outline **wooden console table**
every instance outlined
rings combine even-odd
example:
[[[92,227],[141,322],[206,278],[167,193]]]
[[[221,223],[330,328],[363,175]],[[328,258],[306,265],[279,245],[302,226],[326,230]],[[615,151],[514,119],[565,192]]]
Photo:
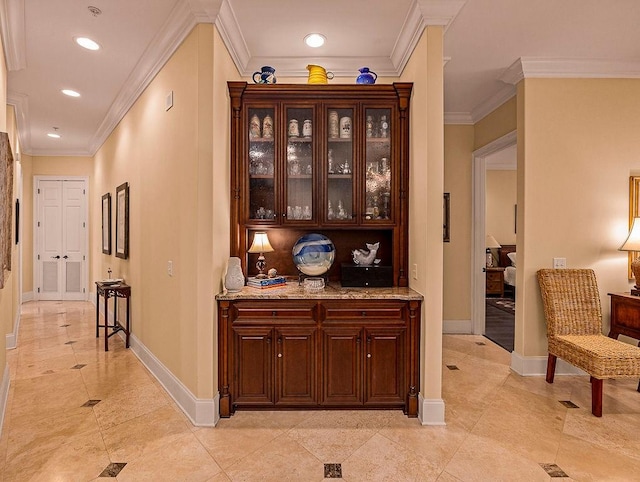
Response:
[[[610,330],[608,336],[616,340],[620,334],[640,340],[640,297],[630,295],[630,293],[609,293],[611,300],[611,316],[610,320],[611,324]]]
[[[123,282],[113,284],[96,281],[96,337],[99,337],[99,329],[104,327],[105,339],[105,351],[108,351],[108,339],[119,331],[123,331],[126,336],[126,348],[129,348],[130,332],[130,303],[131,287]],[[117,302],[118,298],[126,299],[126,323],[124,327],[118,320]],[[110,325],[108,321],[108,299],[112,297],[114,301],[113,314],[113,324]],[[104,297],[104,325],[99,324],[100,298]],[[109,329],[114,330],[109,334]]]

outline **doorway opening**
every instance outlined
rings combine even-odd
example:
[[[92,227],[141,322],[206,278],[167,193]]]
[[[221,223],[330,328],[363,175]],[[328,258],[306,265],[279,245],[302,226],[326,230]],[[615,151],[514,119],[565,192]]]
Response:
[[[506,268],[511,262],[505,251],[515,251],[515,219],[518,214],[515,199],[517,186],[511,184],[507,185],[499,183],[512,179],[516,184],[516,132],[514,131],[473,152],[473,209],[472,232],[472,325],[473,333],[479,335],[487,335],[487,313],[493,317],[502,313],[493,311],[495,305],[501,306],[492,299],[498,297],[505,301],[510,299],[509,292],[513,290],[513,307],[515,307],[515,271],[513,275],[513,286],[505,285],[504,280]],[[511,339],[509,344],[498,343],[509,351],[513,350],[513,331],[507,331],[506,337]],[[493,248],[487,247],[487,234],[497,241]],[[487,185],[494,187],[496,192],[487,193]],[[491,318],[490,323],[497,321],[501,329],[505,326],[498,320]],[[488,213],[489,208],[496,209],[495,213]],[[494,176],[494,170],[500,172]]]

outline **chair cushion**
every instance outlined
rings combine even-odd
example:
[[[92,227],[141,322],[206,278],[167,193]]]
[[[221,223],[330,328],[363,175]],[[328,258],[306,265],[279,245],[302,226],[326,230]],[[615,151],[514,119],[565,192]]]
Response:
[[[599,379],[618,378],[640,378],[640,348],[602,335],[561,335],[549,337],[549,353],[558,357],[585,371],[592,376]]]

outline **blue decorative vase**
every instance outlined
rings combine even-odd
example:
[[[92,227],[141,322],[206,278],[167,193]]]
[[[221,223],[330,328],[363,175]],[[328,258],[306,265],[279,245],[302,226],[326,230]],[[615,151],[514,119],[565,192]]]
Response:
[[[260,71],[256,71],[253,75],[253,79],[254,83],[265,84],[276,84],[275,69],[270,66],[263,66]]]
[[[377,73],[370,71],[368,67],[363,67],[358,70],[361,74],[357,77],[356,82],[358,84],[375,84],[377,77]]]
[[[302,273],[311,276],[318,276],[327,272],[332,265],[335,258],[335,247],[330,239],[320,234],[312,233],[305,235],[298,239],[292,249],[293,259],[296,266]]]

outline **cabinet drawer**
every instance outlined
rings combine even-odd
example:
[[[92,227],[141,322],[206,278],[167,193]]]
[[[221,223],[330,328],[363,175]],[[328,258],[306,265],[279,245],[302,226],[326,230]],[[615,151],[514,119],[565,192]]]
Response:
[[[387,322],[392,321],[404,322],[405,318],[406,303],[402,302],[352,302],[347,303],[341,302],[323,302],[324,310],[325,322],[338,321],[383,321]]]
[[[239,323],[264,322],[270,320],[280,323],[297,322],[295,323],[306,322],[315,323],[317,308],[317,303],[309,301],[297,301],[289,300],[284,303],[279,301],[243,301],[237,302],[232,305],[232,319],[234,323]]]

